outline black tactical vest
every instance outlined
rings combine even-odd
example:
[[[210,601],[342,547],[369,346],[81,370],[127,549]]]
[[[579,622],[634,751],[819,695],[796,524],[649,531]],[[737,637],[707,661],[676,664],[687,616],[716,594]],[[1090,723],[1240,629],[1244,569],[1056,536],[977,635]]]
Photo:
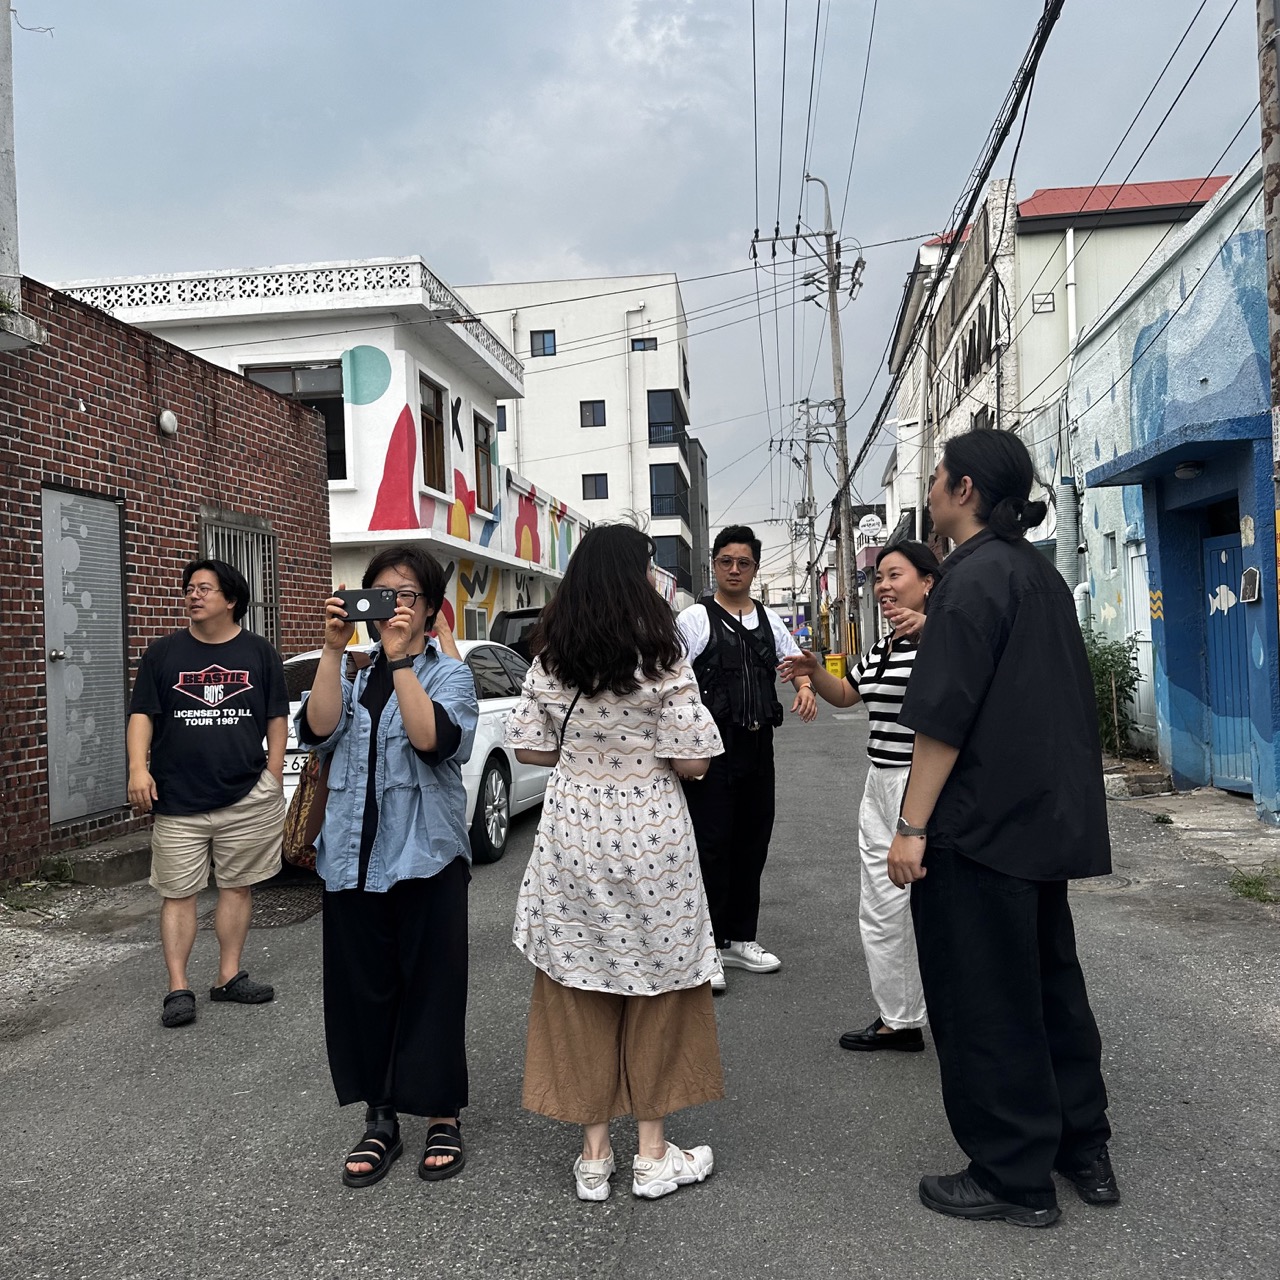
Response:
[[[784,713],[776,692],[776,667],[778,660],[771,628],[763,604],[753,601],[757,622],[753,629],[746,629],[710,595],[699,601],[706,609],[710,626],[710,636],[704,651],[692,662],[701,697],[720,727],[730,725],[754,729],[782,724]]]

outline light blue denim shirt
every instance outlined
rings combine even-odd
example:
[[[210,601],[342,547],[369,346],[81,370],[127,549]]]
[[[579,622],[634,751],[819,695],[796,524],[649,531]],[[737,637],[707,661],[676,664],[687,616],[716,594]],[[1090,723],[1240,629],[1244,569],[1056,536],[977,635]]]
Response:
[[[460,765],[469,759],[479,714],[473,677],[464,663],[441,654],[431,644],[414,662],[414,672],[430,698],[461,729],[461,741],[455,754],[433,766],[424,763],[409,741],[395,693],[391,694],[379,720],[375,789],[379,818],[364,887],[369,892],[384,892],[401,880],[431,878],[460,855],[470,861],[470,845],[466,822],[466,795]],[[353,681],[341,678],[342,714],[337,728],[325,740],[304,739],[302,710],[295,719],[300,747],[331,753],[325,820],[317,844],[317,869],[329,892],[357,888],[372,720],[361,702],[371,668],[364,668]]]

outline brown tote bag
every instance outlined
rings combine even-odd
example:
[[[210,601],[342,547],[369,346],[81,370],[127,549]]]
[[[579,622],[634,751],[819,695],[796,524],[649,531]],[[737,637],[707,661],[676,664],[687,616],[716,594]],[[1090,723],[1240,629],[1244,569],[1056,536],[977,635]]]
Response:
[[[328,795],[328,779],[331,757],[327,754],[322,761],[318,752],[312,752],[308,757],[285,817],[283,841],[283,857],[288,864],[313,871],[317,862],[315,844],[323,824]]]

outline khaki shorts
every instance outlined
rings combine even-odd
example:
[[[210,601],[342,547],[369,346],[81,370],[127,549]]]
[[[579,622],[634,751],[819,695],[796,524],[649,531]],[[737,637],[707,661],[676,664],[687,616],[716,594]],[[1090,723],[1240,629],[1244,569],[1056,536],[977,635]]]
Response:
[[[269,878],[280,870],[285,806],[282,785],[266,769],[248,795],[231,806],[201,814],[155,815],[151,839],[152,857],[151,885],[165,898],[188,898],[207,886],[211,866],[218,888],[243,888]]]

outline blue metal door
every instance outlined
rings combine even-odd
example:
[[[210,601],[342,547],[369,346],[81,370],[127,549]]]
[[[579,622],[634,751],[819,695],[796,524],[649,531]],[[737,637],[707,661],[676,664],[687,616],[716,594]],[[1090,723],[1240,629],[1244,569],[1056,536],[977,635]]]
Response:
[[[1244,609],[1237,598],[1244,564],[1240,536],[1231,535],[1205,539],[1202,544],[1205,594],[1212,784],[1225,790],[1251,792],[1250,714],[1247,675],[1247,648]]]

